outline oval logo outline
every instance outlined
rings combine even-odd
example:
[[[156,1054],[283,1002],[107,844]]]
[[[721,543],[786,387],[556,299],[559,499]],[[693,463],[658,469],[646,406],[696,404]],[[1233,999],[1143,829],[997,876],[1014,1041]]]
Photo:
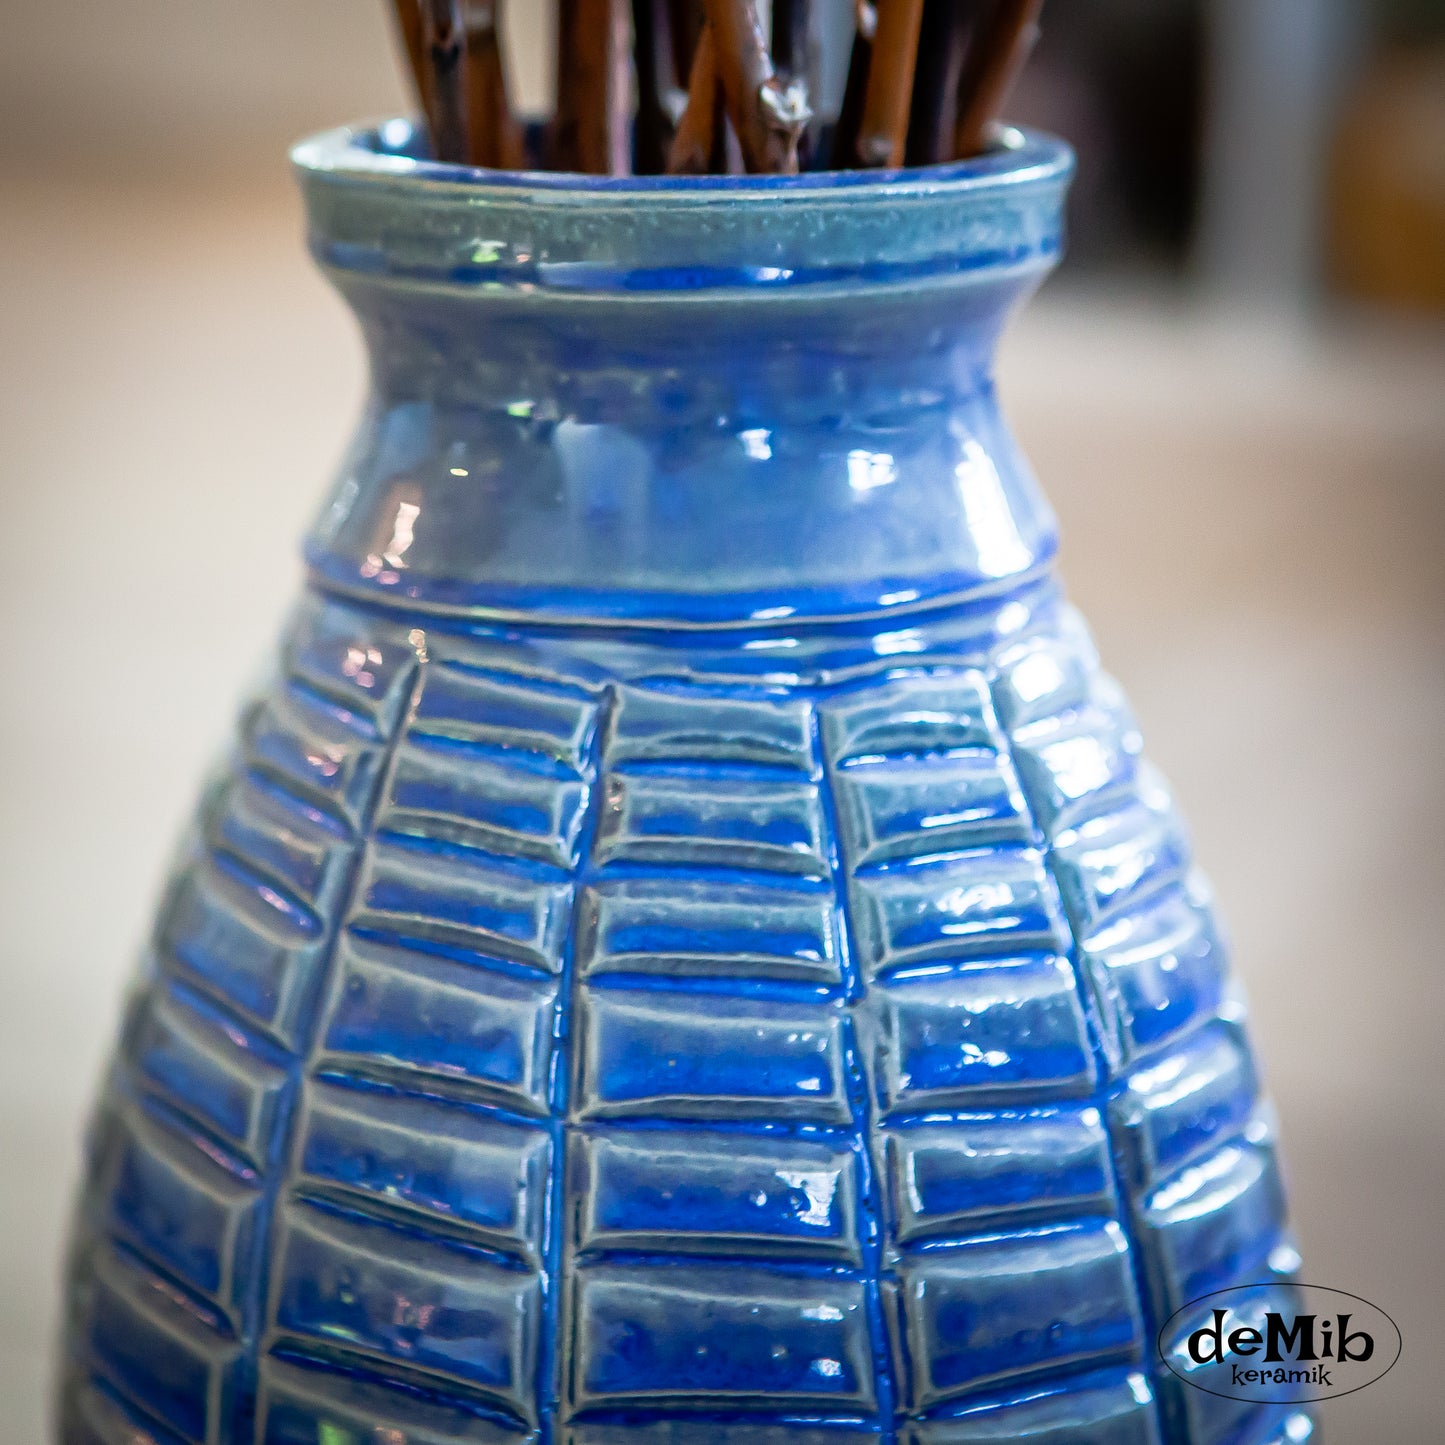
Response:
[[[1395,1341],[1395,1352],[1389,1363],[1369,1380],[1345,1389],[1332,1389],[1320,1394],[1287,1397],[1248,1394],[1211,1388],[1176,1369],[1164,1342],[1171,1333],[1171,1327],[1202,1304],[1226,1296],[1256,1292],[1268,1286],[1261,1282],[1233,1286],[1210,1292],[1184,1304],[1164,1322],[1156,1338],[1156,1348],[1159,1358],[1175,1377],[1188,1386],[1217,1397],[1250,1403],[1302,1405],[1317,1403],[1356,1393],[1377,1383],[1395,1367],[1403,1351],[1403,1336],[1396,1321],[1384,1309],[1361,1296],[1332,1287],[1311,1285],[1303,1281],[1291,1281],[1286,1287],[1292,1291],[1308,1291],[1352,1300],[1366,1307],[1388,1323]]]

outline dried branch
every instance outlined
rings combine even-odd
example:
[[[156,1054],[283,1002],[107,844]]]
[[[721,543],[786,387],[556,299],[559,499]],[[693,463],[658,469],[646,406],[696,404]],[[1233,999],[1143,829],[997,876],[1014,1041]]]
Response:
[[[805,74],[809,68],[813,49],[811,27],[811,0],[774,0],[771,21],[771,50],[773,62],[777,69],[784,74]]]
[[[805,88],[805,94],[810,98],[817,94],[820,55],[813,23],[813,0],[773,0],[771,49],[773,62],[778,71],[788,80],[800,80]],[[806,164],[811,152],[811,129],[805,126],[799,137],[798,149],[800,166]]]
[[[634,51],[638,92],[638,102],[634,140],[635,167],[640,174],[655,174],[666,169],[667,156],[676,126],[669,106],[673,96],[681,91],[673,55],[670,9],[666,0],[633,0]]]
[[[991,15],[978,27],[961,78],[953,150],[958,159],[975,155],[988,147],[996,119],[1037,41],[1043,0],[998,0]]]
[[[545,150],[552,169],[624,175],[634,162],[642,173],[795,172],[809,149],[810,96],[819,66],[814,0],[773,0],[771,37],[764,38],[757,0],[558,0],[558,105]],[[996,118],[1036,40],[1043,0],[853,0],[856,28],[846,87],[829,158],[835,168],[930,164],[979,152],[992,140]],[[522,128],[510,110],[500,26],[502,0],[391,0],[415,84],[431,132],[433,154],[445,161],[514,168],[526,163]],[[634,126],[631,111],[635,59],[637,106]]]
[[[631,143],[629,107],[631,66],[629,0],[562,0],[559,6],[558,103],[553,135],[552,162],[555,168],[594,174],[622,175],[630,170]]]
[[[979,0],[925,0],[904,161],[909,166],[935,164],[951,159],[958,90],[965,51],[965,42],[980,9]]]
[[[393,0],[392,10],[405,50],[414,91],[421,105],[424,116],[428,111],[427,91],[429,86],[430,67],[426,47],[422,0]]]
[[[855,0],[855,34],[840,112],[834,128],[829,164],[835,169],[847,169],[858,166],[857,141],[862,121],[877,20],[875,8],[866,0]]]
[[[876,31],[861,124],[855,150],[863,165],[899,167],[903,164],[924,0],[878,0]]]
[[[427,83],[423,89],[435,158],[444,162],[464,164],[467,159],[467,126],[464,90],[465,34],[464,0],[419,0],[422,22],[423,50],[426,60]]]
[[[728,114],[738,138],[746,168],[754,172],[795,173],[798,168],[798,138],[811,115],[803,82],[796,80],[784,85],[775,74],[753,0],[706,0],[705,11],[713,37],[715,62],[724,93]]]
[[[673,138],[688,101],[686,85],[703,25],[701,0],[633,0],[633,29],[638,101],[634,138],[635,165],[640,175],[666,171]]]
[[[678,124],[669,155],[667,169],[673,174],[705,174],[717,169],[723,147],[723,133],[726,127],[723,96],[716,65],[715,39],[710,26],[705,24],[698,41],[689,78],[687,106]]]
[[[501,0],[466,0],[466,51],[464,87],[467,110],[468,159],[472,165],[513,169],[524,165],[524,145],[521,127],[511,113],[499,34]]]

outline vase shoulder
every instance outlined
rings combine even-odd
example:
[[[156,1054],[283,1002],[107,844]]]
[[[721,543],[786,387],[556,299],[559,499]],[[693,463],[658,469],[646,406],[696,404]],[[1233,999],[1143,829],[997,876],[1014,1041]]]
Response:
[[[989,624],[934,618],[909,654],[878,657],[869,633],[829,636],[807,670],[724,666],[728,640],[462,627],[313,593],[286,629],[275,682],[244,716],[235,766],[208,795],[162,913],[95,1136],[76,1278],[74,1418],[164,1426],[180,1439],[313,1440],[318,1429],[387,1428],[425,1439],[531,1440],[542,1428],[575,1441],[705,1440],[817,1445],[894,1430],[916,1441],[1047,1437],[1133,1442],[1217,1439],[1226,1419],[1304,1429],[1287,1410],[1234,1407],[1178,1385],[1154,1354],[1156,1324],[1208,1290],[1257,1280],[1262,1308],[1285,1293],[1293,1263],[1269,1124],[1209,903],[1165,788],[1141,760],[1138,730],[1075,615],[1052,596],[995,605]]]

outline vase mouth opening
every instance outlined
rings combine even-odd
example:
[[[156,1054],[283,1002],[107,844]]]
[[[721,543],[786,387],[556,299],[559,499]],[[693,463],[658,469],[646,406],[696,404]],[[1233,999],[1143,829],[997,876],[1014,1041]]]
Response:
[[[438,161],[429,155],[426,131],[409,118],[395,117],[373,123],[335,128],[304,139],[291,150],[298,171],[347,178],[356,182],[406,183],[420,193],[459,187],[470,193],[494,189],[615,202],[624,198],[653,201],[689,199],[704,202],[766,201],[783,197],[848,195],[856,204],[949,192],[974,192],[1032,183],[1068,180],[1073,168],[1073,151],[1064,141],[1042,132],[1004,126],[989,150],[967,160],[894,169],[808,170],[793,174],[603,176],[567,171],[493,169]]]
[[[432,161],[414,124],[399,119],[326,132],[298,144],[292,156],[306,200],[312,252],[333,276],[355,288],[422,283],[481,301],[568,298],[686,301],[723,293],[811,298],[838,291],[864,293],[1042,274],[1056,262],[1062,245],[1064,194],[1074,166],[1069,146],[1045,134],[1011,130],[990,153],[965,162],[893,171],[806,172],[798,175],[600,177],[568,173],[490,171]]]

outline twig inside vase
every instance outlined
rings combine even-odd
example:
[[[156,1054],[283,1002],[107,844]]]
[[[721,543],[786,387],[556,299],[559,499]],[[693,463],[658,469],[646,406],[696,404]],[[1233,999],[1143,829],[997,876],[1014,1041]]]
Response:
[[[765,37],[758,0],[558,0],[557,105],[543,148],[550,168],[599,174],[656,173],[794,172],[812,159],[811,102],[821,69],[814,0],[771,0],[771,33]],[[977,154],[993,143],[997,116],[1037,39],[1043,0],[853,0],[855,31],[844,94],[826,162],[839,169],[930,164]],[[527,159],[523,131],[510,107],[500,23],[502,0],[391,0],[438,159],[491,167],[519,167]]]
[[[451,163],[466,163],[468,156],[465,81],[466,77],[465,0],[420,0],[422,15],[423,52],[426,64],[426,83],[421,94],[427,109],[434,156],[438,160]]]
[[[394,0],[391,9],[402,40],[413,89],[421,106],[423,116],[430,125],[428,96],[430,67],[426,47],[423,0]]]
[[[471,165],[515,169],[524,165],[525,151],[522,130],[511,111],[499,33],[500,11],[503,0],[466,0],[466,49],[464,87],[467,110],[468,161]]]
[[[865,166],[899,166],[903,164],[924,0],[877,0],[877,17],[867,86],[855,154]]]
[[[980,23],[972,39],[960,81],[958,105],[953,146],[954,155],[961,159],[979,154],[991,144],[999,113],[1038,39],[1043,0],[996,0],[992,10]]]
[[[634,165],[639,174],[654,174],[664,170],[676,123],[671,107],[675,96],[682,95],[672,49],[670,10],[666,0],[633,0],[634,51],[638,99],[634,136]]]
[[[773,0],[771,45],[772,61],[786,81],[801,81],[810,103],[818,91],[820,54],[815,30],[812,0]],[[807,166],[812,150],[812,126],[806,123],[798,137],[798,157],[800,166]]]
[[[804,81],[796,79],[785,84],[776,75],[753,0],[706,0],[705,11],[713,39],[714,59],[730,119],[737,136],[746,168],[753,172],[794,173],[798,168],[798,137],[811,115]]]
[[[854,9],[855,19],[854,34],[841,108],[834,128],[829,163],[833,169],[846,169],[858,166],[856,146],[864,108],[877,19],[874,7],[868,0],[855,0]]]
[[[980,9],[980,0],[925,0],[920,34],[904,161],[907,166],[936,164],[951,159],[959,84],[965,51],[965,42]]]
[[[673,174],[705,174],[726,165],[722,155],[726,122],[723,96],[716,63],[715,39],[710,25],[705,24],[700,34],[690,71],[687,104],[676,130],[669,154],[667,168]]]
[[[558,20],[557,109],[552,133],[551,162],[555,169],[605,175],[625,175],[631,170],[631,57],[628,49],[631,25],[629,0],[560,0]]]

